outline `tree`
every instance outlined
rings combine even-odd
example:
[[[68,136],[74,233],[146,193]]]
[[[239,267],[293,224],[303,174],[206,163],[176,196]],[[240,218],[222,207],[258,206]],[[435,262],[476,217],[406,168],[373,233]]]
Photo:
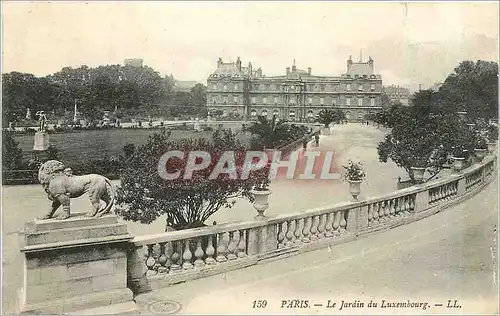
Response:
[[[286,120],[277,120],[277,116],[273,115],[272,119],[268,120],[267,117],[262,116],[258,116],[258,120],[251,125],[248,130],[252,133],[250,134],[257,136],[257,140],[259,144],[265,148],[275,148],[281,145],[287,141],[290,136],[289,132],[290,128]]]
[[[414,106],[437,106],[439,102],[439,93],[429,89],[427,90],[423,90],[415,92],[411,98],[411,104]]]
[[[198,83],[191,90],[191,97],[193,105],[201,107],[205,107],[206,106],[207,96],[207,88],[205,85]]]
[[[406,171],[411,181],[415,181],[412,167],[425,168],[431,175],[430,180],[441,171],[449,156],[467,149],[468,153],[473,152],[476,141],[475,136],[454,113],[447,113],[441,109],[430,106],[411,106],[404,111],[395,111],[393,116],[389,119],[391,130],[385,137],[384,141],[379,143],[378,148],[379,160],[385,163],[390,159]]]
[[[162,215],[166,215],[167,225],[178,230],[204,226],[204,222],[212,215],[223,207],[229,208],[235,203],[230,200],[237,197],[246,198],[253,201],[250,190],[257,186],[268,186],[268,168],[252,171],[248,179],[241,179],[242,167],[246,152],[244,146],[229,132],[222,134],[218,132],[214,133],[212,142],[202,138],[174,140],[169,140],[169,134],[164,132],[152,135],[144,145],[139,148],[129,165],[124,170],[121,176],[122,184],[117,193],[117,202],[121,205],[116,212],[126,220],[137,221],[143,223],[151,223]],[[210,153],[211,161],[208,167],[194,173],[192,179],[184,179],[185,170],[188,154],[193,151],[204,151]],[[164,180],[157,172],[158,163],[162,155],[173,150],[185,152],[185,159],[170,159],[166,166],[168,172],[180,171],[180,176],[173,180]],[[227,163],[230,171],[234,172],[238,175],[237,179],[230,179],[229,174],[221,174],[214,179],[208,178],[226,150],[234,152],[234,167]]]
[[[2,131],[2,170],[17,170],[22,169],[23,165],[23,155],[22,151],[19,147],[19,143],[14,139],[14,134],[8,131]]]
[[[469,61],[463,61],[455,68],[453,73],[448,76],[439,90],[439,94],[441,105],[451,112],[464,111],[468,112],[468,116],[474,119],[479,118],[498,118],[498,64],[495,62],[480,61],[475,62]]]
[[[318,117],[317,121],[322,124],[327,128],[331,125],[330,124],[334,122],[337,123],[346,118],[343,112],[339,109],[337,110],[323,109],[318,113]]]

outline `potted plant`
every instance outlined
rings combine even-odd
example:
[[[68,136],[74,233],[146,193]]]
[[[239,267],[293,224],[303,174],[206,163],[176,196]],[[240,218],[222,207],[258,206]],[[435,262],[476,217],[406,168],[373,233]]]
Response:
[[[345,172],[343,176],[345,181],[349,182],[350,186],[350,192],[353,198],[353,201],[358,201],[358,197],[360,193],[360,186],[366,175],[364,171],[360,162],[356,163],[350,160],[349,160],[347,166],[343,166]]]
[[[258,214],[255,218],[255,219],[259,220],[267,218],[264,214],[265,210],[267,210],[269,206],[268,200],[269,196],[272,192],[267,188],[267,185],[260,185],[262,186],[257,186],[252,190],[249,192],[253,194],[254,200],[253,207],[257,210]]]
[[[483,137],[478,137],[474,151],[477,162],[481,162],[486,155],[487,154],[488,146],[487,142],[486,141]]]
[[[413,172],[413,176],[415,181],[418,182],[422,182],[424,177],[424,174],[426,170],[426,167],[424,163],[416,163],[416,166],[410,168]]]
[[[465,159],[466,154],[466,150],[463,146],[459,145],[453,148],[452,152],[453,168],[456,172],[462,170]]]

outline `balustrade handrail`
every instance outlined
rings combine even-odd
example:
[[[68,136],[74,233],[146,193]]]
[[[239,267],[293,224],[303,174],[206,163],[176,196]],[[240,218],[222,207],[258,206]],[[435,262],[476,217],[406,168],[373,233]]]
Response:
[[[366,205],[398,198],[401,197],[440,187],[449,183],[454,182],[473,174],[498,158],[495,156],[486,156],[480,164],[473,165],[466,169],[460,174],[454,174],[441,179],[436,179],[430,182],[417,185],[404,189],[374,197],[362,201],[354,202],[341,202],[330,205],[315,208],[290,214],[283,214],[266,218],[262,220],[239,221],[228,223],[223,223],[211,226],[189,229],[180,231],[160,233],[159,234],[138,236],[133,239],[132,243],[137,246],[181,240],[216,234],[266,226],[309,217],[314,216],[357,208]]]

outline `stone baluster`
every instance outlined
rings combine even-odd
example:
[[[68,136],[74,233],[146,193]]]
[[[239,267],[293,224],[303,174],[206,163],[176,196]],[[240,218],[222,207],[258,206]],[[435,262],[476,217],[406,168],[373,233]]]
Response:
[[[181,247],[179,247],[179,245],[180,241],[176,241],[172,242],[172,247],[173,251],[172,258],[172,264],[170,268],[170,272],[173,273],[177,272],[181,270],[181,261],[180,263],[181,257]]]
[[[383,202],[384,208],[384,218],[387,220],[389,220],[390,214],[390,206],[389,201],[385,201]]]
[[[326,218],[325,231],[326,229],[325,236],[328,237],[333,237],[333,226],[332,228],[333,222],[333,218],[334,214],[332,213],[328,213],[326,214]]]
[[[337,211],[334,216],[335,216],[333,224],[334,233],[335,235],[339,235],[340,223],[341,211]]]
[[[318,238],[320,239],[324,239],[325,237],[325,225],[326,227],[325,218],[325,214],[322,214],[318,216]]]
[[[193,266],[191,262],[192,257],[192,253],[190,247],[190,240],[188,239],[185,240],[184,251],[182,257],[183,258],[183,262],[182,266],[183,270],[188,270],[193,269]]]
[[[317,234],[318,232],[318,220],[317,216],[312,216],[311,233],[310,241],[314,241],[318,240]]]
[[[194,263],[194,267],[196,268],[200,268],[205,266],[205,264],[203,260],[202,259],[204,255],[204,252],[202,248],[201,242],[203,237],[198,237],[197,240],[196,249],[194,254],[196,259],[195,259]]]
[[[240,237],[239,236],[238,251],[238,257],[241,258],[247,257],[246,248],[246,242],[245,235],[245,231],[242,230],[238,232]]]
[[[302,241],[305,243],[309,243],[310,241],[309,237],[310,229],[311,229],[310,224],[311,220],[310,217],[306,217],[305,219],[304,217],[304,221],[302,233],[303,236]]]
[[[385,219],[385,202],[381,201],[380,203],[379,201],[379,222],[383,222]]]
[[[409,200],[410,210],[413,212],[415,209],[415,195],[412,195]]]
[[[225,258],[226,250],[226,246],[224,240],[224,233],[219,233],[219,236],[217,248],[217,254],[216,261],[220,263],[222,262],[226,262],[227,260],[226,256]]]
[[[367,206],[368,214],[368,226],[371,226],[373,219],[373,206],[374,205],[370,204]]]
[[[278,228],[278,234],[277,238],[278,242],[278,248],[283,248],[285,245],[285,233],[286,233],[283,228],[284,226],[287,227],[286,224],[287,223],[279,223],[277,224]]]
[[[409,202],[411,198],[411,196],[405,196],[404,205],[404,211],[405,215],[409,215],[410,211],[411,211],[410,208]]]
[[[160,265],[158,268],[158,272],[160,273],[164,273],[168,271],[168,269],[167,262],[169,258],[168,258],[165,249],[166,251],[166,242],[162,243],[160,243],[160,255],[158,258],[158,262]]]
[[[390,217],[392,218],[396,217],[396,199],[392,199],[390,200],[389,201],[389,209]]]
[[[301,239],[302,235],[302,228],[300,224],[302,222],[303,224],[303,219],[296,219],[295,222],[295,227],[294,234],[295,240],[293,241],[297,244],[298,244],[302,243]]]
[[[374,225],[379,219],[379,213],[380,203],[374,203],[376,204],[372,204],[372,214]]]
[[[146,276],[156,275],[156,271],[154,269],[156,264],[156,260],[153,255],[153,244],[149,244],[151,245],[147,245],[147,251],[145,252],[145,256],[146,260],[145,263],[148,269],[146,272]]]
[[[286,239],[285,246],[291,246],[295,243],[293,241],[294,235],[294,231],[292,225],[292,220],[287,220],[289,221],[286,221],[287,232],[285,236],[286,236]]]
[[[235,252],[237,248],[234,238],[234,232],[229,232],[228,251],[227,259],[229,260],[233,260],[237,259],[237,254],[236,256]]]
[[[342,210],[338,213],[340,213],[340,230],[344,232],[348,231],[346,230],[347,227],[346,214],[349,212],[346,210]]]
[[[213,239],[214,235],[209,235],[208,238],[208,243],[206,251],[206,256],[207,256],[205,260],[206,265],[214,265],[216,262],[214,258],[213,257],[215,253],[215,249],[213,245]]]

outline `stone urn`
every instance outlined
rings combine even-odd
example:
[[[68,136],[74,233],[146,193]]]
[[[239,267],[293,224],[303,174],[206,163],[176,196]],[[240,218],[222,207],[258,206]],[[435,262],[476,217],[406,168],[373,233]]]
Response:
[[[48,149],[49,147],[49,134],[45,132],[39,132],[36,132],[34,136],[34,145],[33,150],[38,151],[43,151]]]
[[[264,219],[267,217],[263,213],[268,209],[269,205],[268,201],[269,197],[269,196],[272,192],[268,189],[261,188],[257,188],[251,191],[255,199],[255,200],[253,204],[254,208],[258,211],[258,215],[254,218],[258,220]]]
[[[475,157],[478,163],[482,162],[487,153],[487,149],[474,149],[475,155]]]
[[[453,169],[458,172],[459,171],[461,171],[463,167],[465,159],[464,157],[452,157],[453,161]]]
[[[362,182],[362,180],[354,180],[348,179],[347,181],[349,182],[350,188],[350,192],[354,201],[358,201],[358,197],[360,193],[361,189],[360,186]]]
[[[495,142],[491,142],[487,144],[488,146],[488,151],[490,154],[495,152],[496,143]]]
[[[411,167],[411,168],[413,172],[415,181],[420,182],[422,182],[424,177],[424,175],[426,168],[420,167]]]

